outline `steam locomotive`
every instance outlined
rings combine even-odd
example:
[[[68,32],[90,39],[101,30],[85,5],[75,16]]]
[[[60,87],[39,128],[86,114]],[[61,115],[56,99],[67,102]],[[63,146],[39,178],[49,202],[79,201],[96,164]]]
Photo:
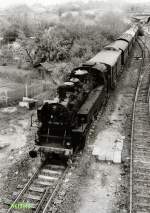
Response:
[[[57,96],[53,100],[49,100],[44,103],[42,107],[37,110],[38,127],[35,139],[35,148],[29,152],[31,157],[36,157],[38,152],[45,157],[48,157],[54,154],[70,157],[76,150],[83,149],[85,143],[85,139],[91,123],[99,111],[111,89],[112,90],[116,88],[118,78],[121,74],[138,36],[140,32],[138,26],[133,26],[119,37],[116,41],[106,46],[102,51],[85,63],[73,70],[65,83],[57,88]]]

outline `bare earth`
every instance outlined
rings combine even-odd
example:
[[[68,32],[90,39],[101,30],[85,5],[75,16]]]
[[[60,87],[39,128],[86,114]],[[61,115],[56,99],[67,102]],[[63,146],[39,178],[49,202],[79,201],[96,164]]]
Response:
[[[90,170],[91,174],[87,174],[89,175],[88,179],[80,189],[80,191],[81,201],[79,205],[80,207],[77,213],[106,213],[117,212],[117,208],[114,202],[115,191],[116,192],[119,186],[121,181],[120,170],[120,166],[118,165],[112,165],[110,164],[106,165],[106,163],[95,163],[91,166]]]

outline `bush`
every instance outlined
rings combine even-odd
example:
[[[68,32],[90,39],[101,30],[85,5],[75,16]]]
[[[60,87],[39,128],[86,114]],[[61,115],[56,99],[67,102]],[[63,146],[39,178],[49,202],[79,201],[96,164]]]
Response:
[[[71,16],[71,23],[69,18],[67,21],[63,21],[63,22],[45,31],[42,37],[43,38],[39,38],[39,44],[40,42],[39,49],[43,48],[42,49],[47,61],[53,62],[57,62],[62,61],[68,62],[71,60],[76,61],[75,64],[80,63],[77,60],[81,62],[88,59],[97,53],[106,45],[116,39],[117,36],[121,33],[127,28],[127,24],[124,23],[123,17],[122,17],[111,12],[112,13],[105,14],[100,18],[96,20],[95,25],[90,25],[86,26],[80,18],[80,16],[76,17]]]
[[[15,41],[18,36],[18,34],[17,27],[15,26],[11,26],[11,27],[7,29],[3,32],[3,35],[4,43],[8,44],[6,43],[11,43]]]
[[[20,16],[16,16],[15,25],[12,21],[12,27],[4,31],[4,37],[5,41],[8,39],[9,42],[14,40],[18,37],[17,41],[20,45],[20,47],[12,52],[8,50],[4,52],[3,56],[4,58],[3,63],[8,61],[4,59],[12,59],[12,57],[17,56],[20,58],[21,62],[18,66],[19,69],[24,65],[29,64],[33,67],[41,62],[48,61],[51,63],[70,63],[72,67],[77,66],[89,59],[99,52],[104,46],[116,39],[117,36],[124,31],[125,31],[128,26],[129,25],[125,24],[122,15],[117,15],[112,12],[109,12],[100,17],[101,16],[95,15],[90,15],[90,19],[92,24],[86,24],[89,23],[84,21],[87,19],[88,15],[83,13],[75,16],[71,13],[64,17],[60,13],[59,16],[60,23],[51,24],[47,19],[46,23],[42,18],[37,25],[34,21],[30,22],[30,16],[26,19],[24,15],[20,12]],[[63,74],[66,73],[64,66],[59,72]],[[19,22],[19,17],[22,17],[23,15],[22,21]],[[57,73],[57,69],[53,71]],[[69,72],[68,67],[67,72]]]

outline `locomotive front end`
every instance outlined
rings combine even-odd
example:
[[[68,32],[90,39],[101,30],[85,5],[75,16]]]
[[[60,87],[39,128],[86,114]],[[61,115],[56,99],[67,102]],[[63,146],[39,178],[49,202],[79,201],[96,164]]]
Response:
[[[39,150],[47,155],[51,154],[49,153],[61,154],[65,156],[72,155],[73,151],[73,146],[71,138],[70,116],[70,114],[66,107],[59,103],[45,103],[42,108],[37,111],[38,121],[39,121],[39,125],[37,133],[35,140],[36,145],[39,147]]]
[[[53,153],[65,156],[70,156],[73,154],[73,150],[75,149],[72,138],[72,128],[77,125],[77,116],[76,118],[77,113],[78,105],[79,107],[78,101],[75,96],[78,83],[79,82],[75,82],[69,81],[58,87],[57,92],[57,97],[53,100],[49,100],[45,102],[43,106],[39,109],[37,111],[38,128],[35,139],[35,144],[37,148],[38,146],[38,151],[48,157],[50,155]],[[31,157],[36,157],[37,153],[34,152],[37,152],[33,150],[29,153]]]

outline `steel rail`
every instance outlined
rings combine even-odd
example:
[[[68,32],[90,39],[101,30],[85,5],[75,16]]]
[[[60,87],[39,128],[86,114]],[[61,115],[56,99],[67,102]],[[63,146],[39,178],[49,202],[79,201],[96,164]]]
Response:
[[[42,198],[35,211],[35,213],[39,213],[42,206],[48,194],[49,190],[49,189],[48,187],[45,191],[45,192]]]
[[[61,183],[66,175],[69,169],[69,167],[66,167],[66,168],[62,175],[59,179],[52,193],[48,199],[48,200],[45,207],[42,212],[42,213],[46,213],[51,203],[59,188]]]
[[[149,115],[150,113],[150,74],[149,76],[149,87],[147,95],[147,101],[149,104]],[[148,59],[150,60],[150,51],[147,45],[146,46],[141,38],[138,38],[138,40],[140,40],[145,48],[146,48],[148,52],[148,57],[149,55]],[[140,44],[139,41],[138,43],[140,46],[140,48],[142,48]],[[145,56],[144,59],[146,58]]]
[[[145,48],[147,49],[149,57],[150,57],[150,51],[147,45],[145,45],[144,41],[140,38],[137,39],[140,40]]]
[[[132,120],[131,133],[130,148],[130,205],[129,210],[130,208],[130,213],[132,213],[133,196],[133,149],[134,133],[135,118],[135,114],[136,104],[140,88],[144,75],[140,74],[142,75],[139,76],[138,83],[137,87],[134,101],[133,105],[132,116]]]
[[[36,177],[40,170],[42,166],[40,166],[35,172],[26,184],[17,197],[11,205],[7,212],[8,213],[10,213],[13,209],[13,205],[15,205],[21,197],[27,190],[30,186],[34,179]]]
[[[149,117],[150,115],[150,74],[149,77],[149,86],[147,96],[148,107]]]
[[[133,184],[133,150],[134,134],[135,118],[135,113],[136,105],[140,89],[142,82],[143,79],[147,71],[149,70],[150,66],[149,64],[146,68],[145,68],[143,72],[142,71],[142,67],[144,64],[144,59],[143,59],[141,64],[140,67],[139,78],[138,76],[137,86],[135,94],[134,103],[133,101],[132,116],[132,120],[131,131],[130,148],[130,182],[129,180],[130,184],[130,191],[129,208],[129,213],[133,213]],[[143,48],[144,50],[145,52],[145,44]]]
[[[52,192],[51,194],[50,190],[52,189],[51,187],[47,187],[45,190],[41,199],[35,210],[32,212],[38,213],[40,212],[45,213],[49,207],[50,204],[52,200],[56,194],[57,190],[58,191],[60,184],[66,175],[67,171],[68,173],[69,166],[66,166],[66,168],[64,168],[64,170],[61,175],[58,179],[56,183],[56,185],[53,191]],[[13,207],[20,199],[25,192],[27,191],[37,175],[38,175],[41,170],[42,166],[43,168],[44,162],[35,172],[26,184],[17,197],[12,203],[10,207],[7,211],[7,213],[11,213],[14,210]],[[46,203],[45,207],[43,211],[41,210],[44,203],[47,198],[48,196],[48,201]]]

